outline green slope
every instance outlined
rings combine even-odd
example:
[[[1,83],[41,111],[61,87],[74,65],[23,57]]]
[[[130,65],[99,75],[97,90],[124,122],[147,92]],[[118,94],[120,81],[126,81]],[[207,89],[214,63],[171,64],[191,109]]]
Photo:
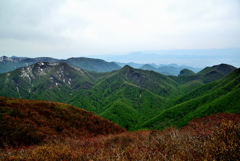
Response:
[[[236,69],[236,68],[230,65],[224,64],[219,64],[221,65],[216,65],[211,67],[207,67],[195,74],[188,70],[183,70],[178,77],[174,76],[170,76],[170,78],[174,80],[180,84],[178,87],[179,94],[185,94],[185,93],[195,89],[198,87],[203,86],[201,85],[205,84],[218,80],[222,78]],[[189,74],[184,74],[184,73],[188,73]]]
[[[135,125],[141,124],[153,117],[160,111],[166,108],[164,103],[164,99],[157,95],[145,89],[140,88],[134,85],[125,82],[119,89],[105,97],[104,94],[96,93],[98,91],[92,92],[84,93],[80,96],[76,98],[78,101],[73,101],[73,105],[80,107],[93,112],[101,116],[114,122],[117,120],[119,121],[115,122],[130,130],[133,130]],[[131,114],[131,116],[127,116],[129,119],[125,120],[126,117],[125,113]],[[118,108],[123,108],[120,110],[118,110],[111,114],[115,110],[116,106]],[[131,117],[138,118],[136,119],[131,119],[135,121],[128,121]],[[118,123],[123,121],[125,123]],[[116,118],[113,117],[116,116]]]
[[[184,69],[180,71],[179,76],[188,76],[196,74],[192,71],[188,69]]]
[[[92,72],[74,67],[65,63],[44,63],[40,62],[24,68],[20,68],[11,72],[0,74],[0,95],[11,97],[33,99],[47,100],[68,103],[92,112],[119,124],[124,127],[130,130],[135,130],[139,128],[163,128],[170,125],[181,126],[194,117],[199,117],[203,115],[220,111],[231,111],[235,112],[236,102],[240,102],[235,98],[238,92],[237,84],[238,86],[239,73],[236,71],[224,77],[231,67],[224,65],[218,65],[206,70],[205,74],[196,74],[188,76],[180,76],[176,77],[163,75],[153,71],[147,71],[126,66],[117,71],[102,73]],[[233,102],[221,109],[220,104],[224,105],[224,101],[228,99]],[[225,77],[217,82],[213,80]]]
[[[216,71],[224,75],[228,75],[230,73],[237,68],[234,68],[236,67],[226,64],[218,64],[220,65],[215,65],[211,67],[207,67],[197,73],[198,74],[204,75],[210,72],[215,71]]]
[[[101,108],[107,105],[103,103],[105,103],[107,99],[111,102],[110,98],[115,97],[114,95],[122,91],[126,87],[128,87],[124,90],[124,94],[130,93],[134,96],[134,92],[128,92],[135,89],[142,90],[147,90],[156,95],[163,97],[172,97],[178,94],[176,87],[178,84],[174,81],[167,77],[158,73],[150,71],[145,71],[132,68],[126,65],[125,67],[118,71],[111,73],[102,80],[93,86],[92,88],[77,95],[72,99],[69,102],[77,106],[81,104],[85,104],[86,105],[93,110],[93,105],[97,107],[101,105]],[[102,111],[96,108],[96,110],[92,112],[101,113]],[[140,93],[138,93],[135,97],[139,97]]]
[[[225,77],[218,81],[210,83],[199,88],[177,99],[174,106],[168,109],[161,111],[158,116],[148,121],[138,128],[146,128],[161,129],[170,125],[181,127],[187,124],[187,122],[191,120],[196,117],[200,117],[211,114],[221,112],[240,112],[240,105],[239,107],[240,100],[240,69],[237,69],[229,75]]]
[[[71,98],[76,93],[83,91],[90,88],[94,85],[95,81],[96,81],[107,73],[101,73],[99,74],[94,72],[90,72],[85,70],[76,68],[65,63],[47,63],[40,62],[30,66],[22,68],[17,69],[11,72],[7,73],[0,74],[0,81],[2,82],[0,85],[0,95],[2,96],[19,98],[34,99],[47,100],[54,101],[65,102]]]
[[[132,129],[137,123],[137,119],[138,121],[140,114],[139,116],[139,111],[130,106],[126,104],[122,101],[120,99],[118,100],[117,100],[113,103],[107,107],[106,106],[106,110],[102,113],[99,115],[102,117],[116,123],[121,126],[126,128],[127,130]]]
[[[72,105],[80,107],[105,117],[107,112],[110,120],[114,122],[120,118],[125,118],[124,112],[117,113],[113,115],[110,115],[114,107],[122,108],[128,113],[128,109],[132,109],[136,110],[139,115],[137,120],[133,121],[124,121],[121,119],[124,123],[120,124],[124,127],[133,130],[135,125],[141,124],[153,117],[160,111],[164,109],[168,108],[168,106],[165,102],[166,98],[172,97],[178,93],[175,87],[179,84],[165,76],[155,72],[150,71],[146,71],[134,69],[128,66],[126,66],[118,71],[112,73],[94,86],[92,88],[77,95],[69,101]],[[114,102],[118,102],[117,105],[112,103]],[[125,104],[127,108],[123,108]],[[132,115],[136,115],[133,112]]]

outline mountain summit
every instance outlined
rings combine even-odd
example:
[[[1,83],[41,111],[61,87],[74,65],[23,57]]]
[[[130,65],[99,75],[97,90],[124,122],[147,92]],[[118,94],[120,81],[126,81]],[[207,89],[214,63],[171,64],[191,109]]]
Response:
[[[214,71],[219,73],[220,74],[224,75],[224,76],[230,73],[234,70],[236,69],[236,67],[226,64],[218,64],[220,65],[215,65],[211,67],[207,67],[202,70],[196,74],[206,74],[211,72],[215,72]]]
[[[68,64],[63,62],[59,63],[39,62],[38,63],[25,67],[20,68],[8,73],[0,74],[0,80],[5,83],[0,83],[1,95],[3,96],[32,99],[50,100],[55,101],[61,101],[66,100],[75,92],[81,90],[88,89],[93,85],[95,80],[104,74],[99,74],[94,72],[90,72],[86,70],[74,67]]]

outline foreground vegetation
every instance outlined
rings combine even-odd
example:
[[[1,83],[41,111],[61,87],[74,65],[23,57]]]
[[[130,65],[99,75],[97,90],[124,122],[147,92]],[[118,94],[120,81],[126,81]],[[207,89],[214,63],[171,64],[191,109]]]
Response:
[[[55,102],[31,100],[19,99],[12,98],[0,97],[0,148],[9,147],[17,147],[21,145],[28,146],[41,143],[45,140],[56,138],[79,136],[91,137],[99,135],[116,134],[127,131],[120,126],[93,113],[84,110],[67,104]]]
[[[219,113],[189,122],[189,124],[180,130],[173,127],[168,128],[162,131],[149,131],[127,132],[115,135],[111,134],[106,136],[102,135],[91,137],[59,137],[45,140],[41,144],[28,147],[20,146],[13,148],[6,146],[0,152],[0,160],[80,160],[239,160],[240,156],[240,119],[239,114],[233,114]]]

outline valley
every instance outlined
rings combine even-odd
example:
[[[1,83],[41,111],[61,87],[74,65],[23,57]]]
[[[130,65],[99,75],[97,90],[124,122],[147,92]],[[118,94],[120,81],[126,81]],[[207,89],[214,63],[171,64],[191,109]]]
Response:
[[[192,72],[186,69],[181,71],[178,76],[168,76],[152,71],[132,68],[131,66],[127,65],[120,69],[109,72],[95,72],[75,67],[64,62],[57,63],[45,62],[39,62],[26,67],[22,67],[10,72],[0,74],[0,81],[3,82],[0,86],[0,96],[19,98],[67,103],[72,105],[92,112],[118,124],[127,130],[134,131],[140,129],[162,129],[172,125],[180,127],[185,125],[194,118],[212,114],[218,112],[236,112],[239,110],[237,106],[238,103],[239,69],[227,64],[221,64],[210,67],[206,67],[197,73]],[[226,99],[231,100],[231,103],[225,103],[224,108],[220,108],[219,104],[223,104]]]
[[[185,1],[175,0],[165,1],[149,0],[114,0],[99,1],[95,0],[66,0],[54,1],[46,0],[40,1],[0,0],[0,161],[240,161],[240,39],[240,0],[220,1],[213,0],[193,1],[189,0]]]
[[[111,159],[136,160],[160,159],[201,160],[207,158],[211,160],[221,157],[235,159],[239,157],[240,141],[239,135],[240,69],[227,64],[221,64],[205,68],[196,73],[188,69],[181,70],[177,76],[167,76],[151,70],[136,69],[128,65],[116,70],[105,72],[90,71],[77,67],[69,64],[65,62],[39,62],[0,74],[0,148],[0,159],[7,160],[28,160],[32,158],[36,160],[43,160],[47,158],[54,160],[107,160]],[[231,153],[220,150],[216,151],[212,150],[216,147],[220,148],[222,144],[226,144],[225,149],[231,149]],[[227,145],[226,142],[237,142],[236,146]],[[92,61],[86,61],[87,66]]]

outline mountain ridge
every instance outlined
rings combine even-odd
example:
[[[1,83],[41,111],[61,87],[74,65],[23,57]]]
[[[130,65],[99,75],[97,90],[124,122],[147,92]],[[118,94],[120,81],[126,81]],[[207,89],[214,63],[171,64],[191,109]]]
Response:
[[[0,86],[1,91],[1,95],[10,97],[13,96],[17,98],[24,96],[24,98],[31,99],[39,99],[48,100],[47,97],[55,97],[57,98],[50,101],[56,101],[67,100],[73,92],[90,88],[98,78],[106,73],[100,73],[90,72],[86,70],[74,67],[64,62],[58,63],[38,62],[38,63],[25,67],[19,68],[11,72],[7,73],[0,74],[3,82],[7,85],[1,84]],[[58,89],[61,87],[61,90]],[[38,97],[42,95],[42,97]]]
[[[182,103],[184,103],[178,100],[183,96],[187,98],[191,97],[187,94],[192,91],[202,87],[208,89],[209,83],[220,79],[224,76],[224,72],[220,75],[221,77],[214,77],[221,72],[216,71],[220,65],[215,66],[205,74],[196,74],[188,76],[167,76],[154,71],[135,69],[128,65],[125,66],[119,70],[102,73],[92,72],[82,69],[74,67],[64,62],[58,63],[39,62],[30,66],[20,68],[8,73],[4,73],[0,74],[0,95],[10,97],[46,100],[57,102],[64,102],[84,109],[92,112],[112,121],[115,121],[128,130],[135,130],[139,127],[158,115],[163,111]],[[223,71],[233,70],[233,68],[226,66],[227,70],[220,68]]]
[[[45,62],[56,63],[65,62],[73,66],[91,71],[100,72],[106,72],[120,69],[120,66],[113,62],[107,62],[103,60],[99,59],[88,58],[82,57],[77,57],[65,59],[58,59],[47,57],[42,57],[32,58],[22,57],[18,58],[14,57],[15,58],[10,57],[2,56],[4,57],[0,57],[0,73],[3,73],[11,71],[18,68],[28,66],[34,64],[38,62]]]
[[[123,66],[128,65],[134,68],[146,70],[150,70],[155,71],[162,74],[167,75],[172,75],[177,76],[182,69],[186,68],[190,70],[192,70],[196,72],[198,72],[202,69],[200,68],[196,68],[188,66],[180,65],[179,67],[177,64],[173,64],[165,65],[161,64],[157,66],[157,65],[153,63],[151,64],[137,64],[132,62],[128,63],[124,63],[114,62],[116,63],[122,67],[125,67]]]
[[[240,67],[228,75],[221,79],[207,84],[200,87],[176,99],[174,105],[170,108],[163,111],[157,116],[142,125],[142,128],[150,128],[150,127],[159,129],[164,127],[173,125],[176,126],[181,127],[187,124],[187,122],[191,120],[196,117],[200,118],[203,116],[221,112],[233,112],[238,113],[240,112],[239,101],[240,101],[238,97],[240,93]]]
[[[192,71],[188,69],[185,69],[181,70],[178,76],[188,76],[196,74]]]

